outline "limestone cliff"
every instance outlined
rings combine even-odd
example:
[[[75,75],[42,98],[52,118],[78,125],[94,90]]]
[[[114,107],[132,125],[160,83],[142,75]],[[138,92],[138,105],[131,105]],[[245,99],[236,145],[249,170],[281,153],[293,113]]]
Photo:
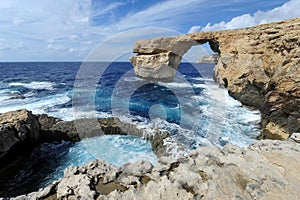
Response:
[[[161,38],[137,41],[134,46],[134,52],[138,54],[130,59],[138,76],[143,78],[162,81],[172,81],[182,57],[186,53],[190,47],[208,42],[214,52],[219,53],[220,57],[214,71],[215,80],[227,88],[231,96],[239,100],[245,105],[252,106],[260,110],[262,114],[262,124],[263,130],[260,138],[267,138],[278,139],[287,138],[292,132],[300,132],[300,33],[300,18],[279,22],[261,25],[254,27],[242,29],[210,32],[204,32],[182,35],[177,37]]]

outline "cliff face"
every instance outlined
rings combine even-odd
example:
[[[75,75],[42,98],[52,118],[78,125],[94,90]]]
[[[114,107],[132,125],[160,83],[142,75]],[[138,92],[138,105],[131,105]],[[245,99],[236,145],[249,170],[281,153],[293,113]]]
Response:
[[[137,75],[143,78],[165,81],[171,81],[175,74],[181,58],[191,46],[202,44],[208,42],[214,52],[218,52],[220,57],[214,71],[215,80],[228,89],[230,95],[239,100],[245,105],[252,106],[260,110],[262,114],[262,130],[261,138],[281,139],[286,138],[293,132],[300,132],[300,32],[300,18],[293,19],[244,29],[210,32],[202,32],[167,38],[159,38],[148,40],[137,41],[134,47],[134,52],[139,54],[131,58],[131,62],[134,66],[135,71]]]

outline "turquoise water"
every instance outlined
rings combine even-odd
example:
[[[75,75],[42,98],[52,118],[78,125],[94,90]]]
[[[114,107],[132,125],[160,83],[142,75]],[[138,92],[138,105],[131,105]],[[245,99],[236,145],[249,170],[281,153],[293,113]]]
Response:
[[[219,88],[212,79],[213,65],[207,65],[184,63],[180,64],[177,75],[172,83],[152,82],[137,78],[130,63],[91,63],[87,70],[83,70],[86,64],[69,62],[51,63],[40,63],[0,63],[0,113],[22,108],[26,108],[36,114],[45,113],[49,115],[67,120],[84,117],[106,117],[115,116],[128,123],[137,123],[139,127],[145,129],[149,134],[155,128],[168,130],[171,134],[169,142],[175,141],[184,145],[187,150],[196,148],[201,146],[210,145],[222,147],[227,143],[231,143],[241,146],[249,146],[260,132],[260,113],[243,107],[240,103],[229,96],[226,90]],[[35,149],[25,168],[10,182],[12,186],[20,185],[19,193],[22,193],[21,185],[36,185],[29,190],[43,186],[61,177],[65,168],[71,165],[77,166],[82,165],[91,160],[97,158],[119,166],[127,162],[145,159],[155,163],[157,159],[152,152],[150,143],[138,138],[122,136],[105,136],[105,137],[87,139],[75,144],[66,142],[51,144],[43,144]],[[103,72],[99,78],[99,70]],[[26,187],[24,191],[29,191]]]

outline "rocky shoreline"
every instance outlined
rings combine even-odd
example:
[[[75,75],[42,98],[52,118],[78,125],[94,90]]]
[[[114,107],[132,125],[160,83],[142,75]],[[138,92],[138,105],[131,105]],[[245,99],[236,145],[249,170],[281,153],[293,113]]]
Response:
[[[85,138],[89,138],[104,135],[111,135],[115,134],[122,135],[130,135],[140,137],[149,140],[152,145],[153,153],[159,157],[169,155],[170,151],[169,147],[163,143],[164,139],[169,137],[169,132],[161,130],[154,129],[150,132],[137,127],[137,123],[124,123],[119,119],[114,117],[106,118],[86,118],[70,121],[66,121],[43,114],[41,115],[33,115],[31,111],[30,111],[24,109],[0,114],[0,175],[1,179],[0,183],[3,184],[20,171],[30,156],[35,147],[41,144],[48,143],[61,143],[62,141],[77,142]],[[0,185],[0,197],[6,193],[4,185]],[[81,129],[77,129],[79,125]]]
[[[125,123],[116,117],[104,118],[84,118],[71,121],[66,121],[43,114],[41,115],[33,115],[31,111],[23,109],[21,110],[13,111],[2,114],[0,114],[0,158],[1,160],[16,149],[26,149],[27,147],[31,147],[41,143],[48,143],[64,141],[78,142],[82,139],[104,135],[111,135],[115,134],[122,135],[129,135],[141,137],[150,140],[151,142],[154,153],[159,157],[163,155],[169,155],[163,144],[163,139],[169,137],[170,133],[164,130],[154,130],[150,133],[143,129],[137,128],[137,124],[131,123]],[[77,129],[79,125],[81,129]]]
[[[182,35],[175,37],[158,38],[147,40],[138,40],[134,45],[133,51],[138,54],[130,58],[133,65],[137,76],[148,79],[168,82],[172,81],[182,57],[192,46],[208,43],[213,51],[219,54],[219,59],[214,71],[215,80],[228,89],[230,95],[246,105],[260,110],[262,117],[262,131],[259,138],[264,139],[285,139],[295,132],[300,132],[300,41],[300,18],[293,19],[241,29],[210,32],[202,32]]]
[[[300,144],[291,139],[284,141],[274,141],[270,140],[258,141],[246,148],[242,148],[228,144],[222,149],[214,147],[202,147],[192,151],[186,156],[182,156],[176,159],[169,157],[160,157],[158,165],[154,167],[151,163],[144,161],[127,164],[121,167],[117,167],[109,164],[101,160],[96,160],[80,167],[71,167],[65,170],[64,177],[45,188],[29,194],[13,198],[17,200],[22,199],[110,199],[299,199],[300,197],[298,190],[300,186],[300,180],[298,176],[298,170],[300,166],[300,161],[294,158],[300,156]],[[293,137],[299,137],[298,134]]]
[[[2,160],[18,155],[40,143],[65,140],[76,142],[83,138],[98,136],[102,134],[129,134],[145,138],[151,141],[154,153],[158,156],[159,160],[156,166],[146,161],[125,164],[121,167],[117,167],[100,160],[95,160],[80,167],[70,167],[66,169],[63,178],[36,192],[20,196],[11,199],[190,199],[300,199],[298,191],[300,184],[300,179],[298,175],[300,167],[300,160],[295,158],[300,157],[300,116],[299,112],[300,100],[300,69],[299,44],[300,18],[244,29],[191,34],[170,38],[162,38],[144,41],[139,41],[135,44],[134,51],[139,54],[131,59],[138,76],[165,81],[172,80],[182,56],[191,46],[209,42],[212,49],[220,55],[215,71],[215,80],[226,87],[231,95],[246,105],[255,107],[261,111],[263,116],[262,122],[263,130],[260,139],[286,139],[282,141],[276,140],[264,140],[258,141],[246,148],[239,147],[228,144],[222,149],[215,147],[202,147],[191,151],[186,155],[179,155],[176,159],[168,154],[168,149],[163,140],[169,137],[169,133],[162,130],[155,130],[150,134],[133,124],[123,122],[117,118],[91,119],[80,119],[69,122],[64,122],[59,119],[43,115],[37,116],[26,110],[21,110],[0,114],[0,160],[2,164],[0,168],[5,167]]]
[[[300,180],[297,176],[300,162],[297,158],[300,154],[300,133],[295,133],[288,140],[280,141],[265,140],[257,141],[247,148],[243,148],[229,144],[222,149],[215,147],[202,147],[191,151],[186,155],[180,155],[176,158],[169,156],[163,140],[169,136],[166,131],[158,131],[147,138],[152,142],[153,149],[159,159],[156,167],[146,161],[140,161],[136,163],[129,163],[119,167],[111,165],[101,160],[96,160],[79,167],[70,167],[65,170],[63,178],[38,191],[16,197],[10,199],[233,199],[271,199],[275,198],[294,199],[300,198],[297,189],[300,185]],[[31,148],[38,143],[59,141],[60,140],[78,141],[83,138],[98,136],[100,129],[106,134],[131,134],[141,137],[145,137],[144,132],[132,124],[126,124],[115,118],[97,119],[99,126],[93,129],[92,135],[90,131],[78,134],[75,127],[75,121],[67,122],[45,115],[34,115],[29,111],[23,110],[0,114],[1,128],[1,136],[0,144],[2,156],[1,161],[7,156],[12,156],[11,152],[22,154],[24,149]],[[91,119],[79,119],[82,126],[89,126]]]

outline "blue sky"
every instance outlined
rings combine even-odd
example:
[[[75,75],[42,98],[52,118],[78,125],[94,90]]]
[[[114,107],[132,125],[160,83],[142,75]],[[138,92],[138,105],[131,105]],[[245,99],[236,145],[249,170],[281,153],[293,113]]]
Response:
[[[149,1],[135,0],[112,1],[104,0],[28,0],[24,1],[20,0],[0,0],[0,61],[77,61],[84,60],[89,53],[100,43],[107,40],[116,34],[137,28],[154,27],[171,30],[175,34],[202,31],[207,31],[223,29],[231,29],[252,26],[259,24],[264,23],[297,17],[300,17],[300,0],[292,0],[288,1],[278,0],[229,0],[225,1],[215,0],[167,0],[161,1],[147,0]],[[107,53],[110,51],[115,51],[119,47],[115,44],[112,48],[102,49]],[[150,38],[146,31],[142,31],[138,38]],[[127,40],[127,48],[132,48],[134,40]],[[201,56],[194,52],[194,59]],[[158,32],[156,37],[160,36]]]

